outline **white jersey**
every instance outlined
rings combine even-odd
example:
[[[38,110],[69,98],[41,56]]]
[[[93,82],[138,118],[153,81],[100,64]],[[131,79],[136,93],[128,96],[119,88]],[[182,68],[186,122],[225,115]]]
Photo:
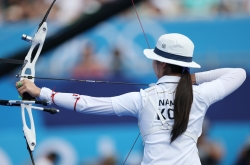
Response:
[[[201,165],[198,155],[198,151],[196,145],[195,140],[183,134],[177,138],[174,142],[170,144],[170,137],[171,129],[163,129],[156,131],[151,131],[149,134],[144,132],[150,131],[149,127],[156,127],[161,125],[162,123],[159,116],[154,108],[149,105],[148,96],[153,94],[153,99],[157,105],[157,108],[168,125],[172,126],[174,123],[173,108],[174,110],[174,92],[181,77],[171,76],[162,76],[156,84],[156,86],[137,92],[128,93],[120,96],[113,97],[99,98],[81,95],[65,93],[56,93],[47,88],[42,88],[40,95],[40,99],[49,101],[67,109],[74,110],[79,112],[86,113],[109,115],[116,115],[120,116],[127,115],[134,116],[138,118],[139,123],[143,138],[144,146],[144,153],[142,165],[160,165],[164,164],[187,165]],[[193,85],[193,101],[189,118],[188,126],[186,132],[190,133],[192,137],[199,137],[202,132],[202,125],[205,114],[210,105],[224,98],[238,88],[244,81],[246,77],[246,72],[242,69],[237,69],[225,68],[195,74],[197,85]],[[153,112],[153,116],[144,112],[146,108],[148,112]],[[150,88],[156,88],[156,92],[150,92]],[[152,123],[148,124],[147,120]],[[151,107],[152,110],[147,108]]]

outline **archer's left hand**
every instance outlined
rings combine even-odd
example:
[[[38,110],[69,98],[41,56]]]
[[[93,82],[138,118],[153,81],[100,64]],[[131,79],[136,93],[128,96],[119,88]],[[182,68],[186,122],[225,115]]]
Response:
[[[19,94],[21,94],[19,95],[23,97],[23,95],[26,91],[28,93],[33,97],[39,97],[41,90],[41,89],[37,87],[34,83],[26,79],[24,80],[23,80],[16,82],[16,87],[18,91]]]

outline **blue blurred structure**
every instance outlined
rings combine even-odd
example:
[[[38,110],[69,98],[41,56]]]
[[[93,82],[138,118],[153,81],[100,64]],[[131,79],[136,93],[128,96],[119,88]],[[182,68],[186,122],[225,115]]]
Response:
[[[151,68],[151,61],[145,58],[142,52],[147,46],[141,30],[137,20],[115,17],[97,26],[93,29],[71,40],[57,48],[38,60],[37,71],[36,75],[41,77],[74,78],[72,70],[84,60],[82,52],[90,42],[94,45],[93,55],[100,65],[109,71],[103,76],[106,80],[145,83],[152,83],[157,81]],[[108,137],[114,140],[115,151],[120,160],[119,165],[124,160],[139,131],[135,118],[127,117],[84,115],[61,109],[61,114],[52,116],[38,112],[34,112],[37,137],[37,149],[35,153],[36,158],[46,150],[55,150],[56,142],[61,148],[61,161],[71,161],[72,165],[93,159],[104,154],[99,151],[97,144],[102,137]],[[203,69],[190,71],[194,72],[225,67],[242,67],[250,74],[250,32],[250,18],[232,18],[228,19],[220,17],[206,20],[186,20],[168,21],[161,19],[142,19],[142,21],[152,49],[158,37],[164,33],[176,32],[185,34],[192,39],[195,45],[195,61],[201,64]],[[229,165],[235,162],[242,146],[249,136],[250,112],[248,106],[250,89],[249,85],[250,79],[248,78],[242,87],[224,100],[211,106],[208,110],[207,116],[211,121],[210,137],[221,142],[226,152],[221,163],[223,165]],[[13,164],[23,164],[29,161],[29,156],[27,152],[21,126],[21,115],[18,108],[12,108],[0,107],[0,148],[4,150],[10,158]],[[101,84],[89,84],[36,80],[37,85],[51,88],[57,91],[83,94],[101,97],[118,95],[127,92],[137,91],[144,87],[137,86]],[[37,23],[23,24],[1,24],[0,29],[0,57],[8,58],[5,55],[28,45],[20,40],[22,33],[30,33]],[[14,86],[17,71],[0,79],[0,99],[19,99]],[[113,50],[119,49],[121,61],[119,73],[114,72],[115,58]],[[133,152],[142,154],[142,144],[140,139]],[[49,26],[49,32],[56,31],[57,25]],[[64,156],[64,149],[68,151],[70,156]],[[78,78],[90,78],[79,74]]]

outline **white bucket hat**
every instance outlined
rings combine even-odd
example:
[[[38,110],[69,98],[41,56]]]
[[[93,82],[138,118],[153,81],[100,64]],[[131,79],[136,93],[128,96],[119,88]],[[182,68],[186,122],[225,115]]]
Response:
[[[146,49],[144,50],[144,54],[147,58],[155,60],[162,62],[189,68],[200,68],[201,66],[193,61],[192,60],[193,56],[194,46],[193,42],[187,37],[181,34],[175,33],[169,33],[171,34],[167,34],[163,35],[159,38],[156,46],[155,49]]]

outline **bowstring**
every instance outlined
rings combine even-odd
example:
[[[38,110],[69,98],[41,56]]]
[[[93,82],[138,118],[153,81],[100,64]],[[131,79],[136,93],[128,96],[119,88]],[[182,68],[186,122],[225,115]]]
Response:
[[[142,30],[144,35],[144,39],[145,37],[149,50],[150,48],[150,46],[145,32],[143,27],[138,13],[136,7],[134,3],[134,0],[132,0],[133,7],[135,12],[140,24]],[[126,162],[130,154],[134,147],[134,146],[136,143],[140,135],[140,133],[139,133],[135,141],[134,142],[134,143],[129,152],[123,164],[124,165],[125,165]]]
[[[124,165],[125,165],[126,162],[131,152],[134,147],[134,146],[136,143],[140,135],[140,133],[139,133],[136,139],[133,144],[133,145],[130,150],[123,164]]]
[[[144,35],[144,39],[145,38],[149,49],[150,49],[150,45],[149,44],[148,39],[145,32],[140,19],[139,15],[137,11],[136,6],[134,2],[134,0],[132,0],[133,7],[135,12],[140,24],[142,30]]]

